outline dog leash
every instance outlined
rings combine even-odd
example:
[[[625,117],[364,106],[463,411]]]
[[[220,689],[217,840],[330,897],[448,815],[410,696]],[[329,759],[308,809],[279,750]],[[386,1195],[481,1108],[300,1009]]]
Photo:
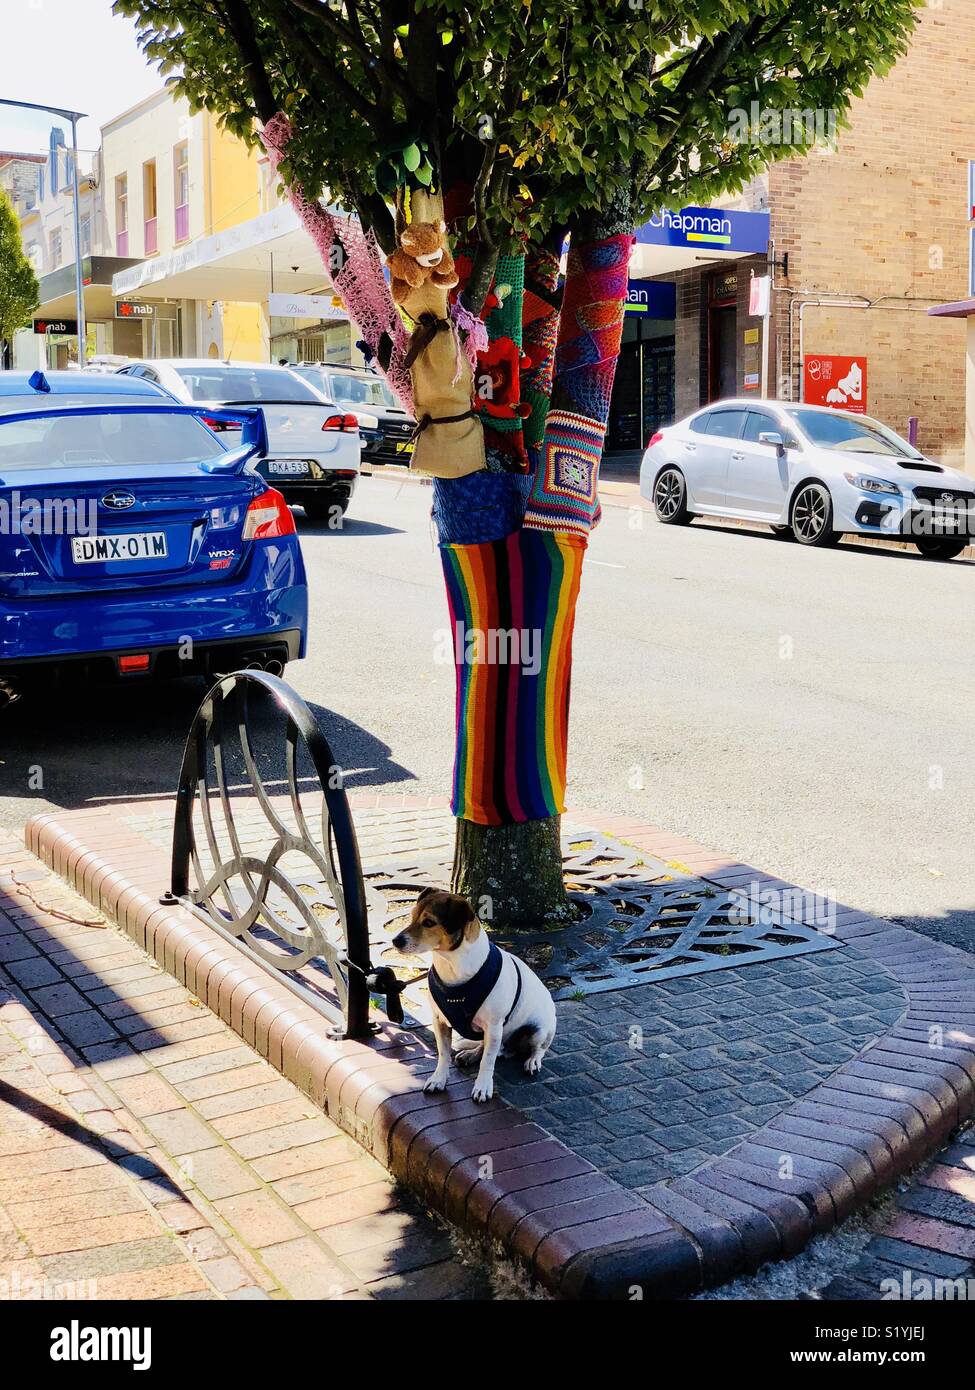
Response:
[[[375,968],[370,962],[364,969],[344,955],[339,961],[349,969],[354,970],[364,977],[366,985],[371,993],[383,996],[385,1000],[385,1011],[390,1022],[401,1024],[404,1020],[404,1013],[400,996],[409,985],[425,977],[428,971],[408,981],[400,981],[396,978],[394,967],[386,965]],[[399,968],[412,968],[404,966]]]

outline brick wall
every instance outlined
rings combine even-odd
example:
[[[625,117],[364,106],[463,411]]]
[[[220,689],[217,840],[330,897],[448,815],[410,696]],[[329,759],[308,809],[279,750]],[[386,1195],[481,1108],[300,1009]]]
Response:
[[[799,303],[821,297],[881,301],[883,307],[808,306],[803,312],[805,353],[865,353],[868,360],[868,411],[902,430],[912,413],[920,418],[919,446],[948,463],[962,466],[964,443],[965,323],[928,317],[924,311],[932,304],[968,297],[967,162],[975,156],[975,98],[970,57],[975,50],[975,0],[948,0],[923,10],[910,51],[883,80],[873,81],[851,111],[851,129],[840,132],[836,151],[774,165],[769,172],[769,193],[776,258],[789,254],[788,279],[778,274],[775,310],[778,392],[799,391]],[[789,299],[794,300],[790,344]]]

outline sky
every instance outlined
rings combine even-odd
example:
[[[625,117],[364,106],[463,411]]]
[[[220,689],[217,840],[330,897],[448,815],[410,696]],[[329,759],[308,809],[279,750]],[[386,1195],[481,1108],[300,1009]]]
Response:
[[[90,118],[79,123],[79,148],[91,150],[98,148],[100,126],[164,85],[156,70],[148,66],[135,41],[134,22],[112,14],[111,0],[0,0],[0,98],[45,103],[86,113]],[[42,112],[27,112],[0,105],[0,148],[45,153],[54,118]]]

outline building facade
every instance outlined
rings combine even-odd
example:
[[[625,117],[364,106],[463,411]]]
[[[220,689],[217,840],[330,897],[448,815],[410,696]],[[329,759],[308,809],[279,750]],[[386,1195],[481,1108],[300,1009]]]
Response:
[[[767,393],[787,399],[810,398],[819,372],[840,371],[849,359],[862,365],[863,388],[857,405],[903,433],[915,428],[919,448],[952,466],[965,467],[965,325],[952,316],[930,316],[930,307],[969,296],[968,161],[975,158],[975,101],[972,97],[969,56],[975,45],[975,5],[946,5],[922,9],[910,50],[885,78],[872,81],[852,107],[849,123],[805,158],[776,162],[728,207],[769,214],[768,250],[711,262],[703,248],[695,261],[661,277],[677,286],[673,321],[653,325],[658,359],[673,336],[674,419],[723,396],[762,392],[763,320],[749,313],[750,282],[774,266],[768,345]],[[633,411],[632,371],[626,368],[626,333],[610,423],[609,448],[641,449],[662,418],[644,407],[639,443],[622,423]],[[833,132],[829,112],[821,114],[824,131]]]

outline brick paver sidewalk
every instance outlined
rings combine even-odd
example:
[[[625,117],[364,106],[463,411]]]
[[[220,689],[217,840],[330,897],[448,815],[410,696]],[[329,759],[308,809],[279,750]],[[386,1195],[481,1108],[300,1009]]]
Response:
[[[938,1155],[898,1197],[892,1214],[868,1243],[858,1263],[827,1286],[819,1297],[828,1300],[890,1300],[894,1295],[890,1280],[900,1289],[900,1299],[971,1300],[975,1295],[975,1129],[968,1129]],[[955,1292],[938,1292],[938,1280],[954,1284]]]
[[[232,1031],[14,840],[0,838],[0,1298],[51,1296],[110,1298],[448,1298],[489,1296],[481,1274],[462,1263],[440,1224],[392,1183],[387,1172]]]

